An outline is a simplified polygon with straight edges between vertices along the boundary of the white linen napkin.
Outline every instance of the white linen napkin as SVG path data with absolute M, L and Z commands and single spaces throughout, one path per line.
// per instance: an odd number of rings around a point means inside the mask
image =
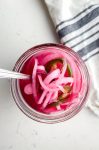
M 57 33 L 60 39 L 61 43 L 70 47 L 80 55 L 85 62 L 89 70 L 91 81 L 90 93 L 88 98 L 89 98 L 88 102 L 86 106 L 92 110 L 95 114 L 99 116 L 99 0 L 79 0 L 81 1 L 75 0 L 44 0 L 46 4 L 49 11 L 51 17 L 54 23 L 56 30 Z

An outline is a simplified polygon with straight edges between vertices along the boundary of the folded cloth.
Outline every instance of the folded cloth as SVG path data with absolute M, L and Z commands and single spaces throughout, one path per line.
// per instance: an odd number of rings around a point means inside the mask
M 69 1 L 63 0 L 44 0 L 47 6 L 51 17 L 54 23 L 56 30 L 61 42 L 62 43 L 67 46 L 70 47 L 80 55 L 85 62 L 89 70 L 90 75 L 91 79 L 91 84 L 90 93 L 88 98 L 89 98 L 88 102 L 86 106 L 92 110 L 93 112 L 99 116 L 99 0 L 79 0 L 81 1 L 75 0 L 67 0 Z

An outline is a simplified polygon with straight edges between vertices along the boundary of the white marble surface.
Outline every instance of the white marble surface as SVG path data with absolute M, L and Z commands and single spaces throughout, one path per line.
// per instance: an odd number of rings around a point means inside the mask
M 85 108 L 77 115 L 69 121 L 57 124 L 50 125 L 46 124 L 39 123 L 32 120 L 25 116 L 17 107 L 11 96 L 10 91 L 10 84 L 8 80 L 0 80 L 0 150 L 52 150 L 67 150 L 65 149 L 72 150 L 99 150 L 99 118 L 93 115 L 90 111 Z M 0 68 L 11 69 L 13 68 L 14 64 L 20 55 L 28 49 L 35 45 L 42 43 L 49 42 L 58 42 L 53 26 L 46 9 L 42 1 L 40 0 L 0 0 Z

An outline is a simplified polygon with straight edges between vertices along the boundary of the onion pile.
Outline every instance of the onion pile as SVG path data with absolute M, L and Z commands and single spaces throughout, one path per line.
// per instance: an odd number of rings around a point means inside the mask
M 70 105 L 70 98 L 73 98 L 71 97 L 76 95 L 72 93 L 77 93 L 77 90 L 79 90 L 80 86 L 76 90 L 77 86 L 77 78 L 79 77 L 77 69 L 77 67 L 68 56 L 65 57 L 62 56 L 64 55 L 53 53 L 48 53 L 50 54 L 45 54 L 43 58 L 40 56 L 34 58 L 34 65 L 32 73 L 32 83 L 25 85 L 24 89 L 24 93 L 28 95 L 33 95 L 33 99 L 43 112 L 48 113 L 52 113 L 58 111 L 64 110 L 69 103 Z M 39 86 L 39 90 L 38 90 L 37 86 Z M 65 58 L 67 57 L 67 59 Z M 40 93 L 39 91 L 40 89 Z

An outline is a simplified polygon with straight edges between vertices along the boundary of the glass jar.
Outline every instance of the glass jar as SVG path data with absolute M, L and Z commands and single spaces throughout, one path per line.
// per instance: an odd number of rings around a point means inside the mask
M 25 63 L 30 57 L 35 55 L 36 54 L 37 54 L 45 49 L 50 48 L 63 51 L 74 60 L 75 63 L 79 69 L 82 77 L 82 81 L 81 88 L 79 92 L 79 96 L 77 97 L 78 101 L 77 105 L 74 105 L 74 106 L 67 109 L 60 113 L 56 113 L 46 114 L 39 112 L 35 110 L 28 105 L 24 99 L 20 90 L 19 81 L 20 80 L 12 79 L 11 82 L 11 89 L 12 95 L 17 105 L 23 113 L 32 119 L 38 121 L 38 122 L 49 123 L 55 123 L 64 121 L 69 119 L 76 115 L 82 108 L 86 102 L 89 89 L 90 83 L 89 74 L 86 66 L 82 59 L 80 58 L 78 54 L 69 48 L 60 44 L 57 44 L 50 43 L 46 44 L 42 44 L 34 47 L 26 51 L 18 60 L 15 65 L 13 70 L 17 72 L 21 72 L 21 70 Z

